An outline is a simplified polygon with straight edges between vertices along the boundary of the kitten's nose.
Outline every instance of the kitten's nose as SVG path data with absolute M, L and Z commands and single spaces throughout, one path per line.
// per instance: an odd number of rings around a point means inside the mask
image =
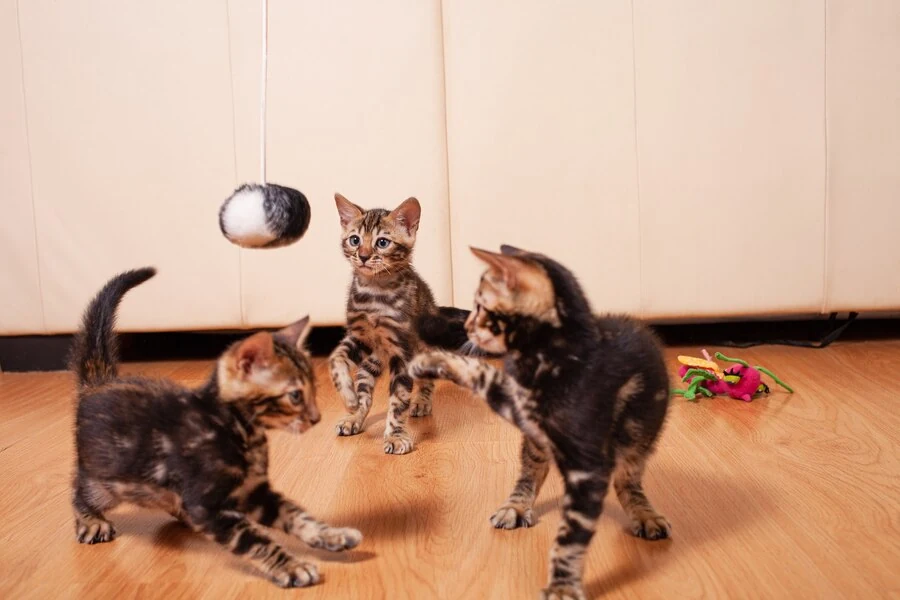
M 372 255 L 368 255 L 360 254 L 358 256 L 362 264 L 364 265 L 371 256 Z

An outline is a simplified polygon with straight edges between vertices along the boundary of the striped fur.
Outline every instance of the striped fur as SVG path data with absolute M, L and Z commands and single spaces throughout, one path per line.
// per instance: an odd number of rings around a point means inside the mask
M 335 199 L 342 226 L 342 252 L 354 269 L 347 302 L 347 333 L 330 357 L 331 378 L 349 413 L 338 421 L 335 432 L 340 436 L 354 435 L 363 431 L 372 403 L 372 395 L 376 380 L 383 374 L 389 374 L 389 404 L 384 433 L 384 451 L 388 454 L 404 454 L 413 450 L 413 441 L 407 427 L 407 416 L 423 417 L 431 414 L 434 383 L 429 381 L 414 382 L 407 372 L 407 364 L 413 355 L 427 348 L 418 335 L 416 324 L 422 315 L 438 314 L 438 310 L 429 287 L 416 272 L 411 263 L 421 209 L 416 198 L 409 198 L 393 211 L 381 209 L 364 210 L 337 194 Z
M 649 330 L 627 317 L 595 317 L 576 279 L 568 270 L 545 256 L 505 247 L 501 255 L 475 249 L 475 254 L 490 266 L 476 292 L 475 308 L 465 323 L 470 339 L 491 352 L 505 354 L 505 371 L 481 360 L 438 351 L 418 356 L 409 365 L 412 377 L 450 380 L 484 398 L 494 411 L 517 426 L 524 434 L 520 475 L 506 503 L 490 518 L 494 527 L 508 529 L 533 525 L 532 506 L 546 475 L 551 455 L 565 480 L 562 517 L 550 557 L 549 582 L 542 595 L 549 599 L 584 599 L 583 582 L 584 555 L 592 539 L 610 481 L 630 520 L 630 528 L 634 535 L 653 540 L 670 536 L 670 523 L 652 507 L 642 487 L 642 476 L 665 419 L 669 399 L 667 372 L 657 340 Z
M 313 547 L 336 551 L 354 548 L 362 539 L 356 529 L 334 528 L 320 522 L 269 486 L 266 428 L 287 428 L 301 433 L 320 420 L 310 359 L 303 346 L 309 327 L 308 317 L 274 333 L 260 332 L 230 346 L 221 357 L 206 384 L 192 390 L 169 381 L 118 376 L 113 325 L 117 305 L 127 290 L 154 275 L 152 268 L 126 272 L 112 279 L 88 306 L 71 360 L 79 382 L 75 435 L 77 458 L 72 497 L 77 542 L 91 544 L 113 541 L 117 532 L 104 513 L 124 501 L 165 511 L 252 564 L 281 587 L 307 586 L 320 581 L 316 566 L 300 561 L 268 537 L 265 527 L 281 529 Z

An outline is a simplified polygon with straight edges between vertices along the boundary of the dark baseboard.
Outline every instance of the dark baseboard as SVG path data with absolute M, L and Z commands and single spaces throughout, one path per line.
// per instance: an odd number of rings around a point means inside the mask
M 654 328 L 666 344 L 672 346 L 705 346 L 712 350 L 717 348 L 774 343 L 787 343 L 793 345 L 814 345 L 846 320 L 831 321 L 823 319 L 784 321 L 765 321 L 658 325 Z M 247 331 L 224 332 L 183 332 L 127 333 L 120 334 L 120 353 L 123 361 L 140 361 L 214 359 L 231 343 L 248 335 Z M 71 334 L 50 336 L 20 336 L 0 337 L 0 371 L 11 372 L 64 370 L 72 340 Z M 900 319 L 857 319 L 841 333 L 840 341 L 900 339 Z M 308 345 L 314 356 L 327 356 L 340 340 L 344 330 L 340 327 L 315 327 L 309 337 Z

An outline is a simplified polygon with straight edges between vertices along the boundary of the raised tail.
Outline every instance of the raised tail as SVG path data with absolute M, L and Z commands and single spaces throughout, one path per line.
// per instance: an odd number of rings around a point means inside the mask
M 117 307 L 127 291 L 153 277 L 156 273 L 156 268 L 148 267 L 124 272 L 114 277 L 100 290 L 87 307 L 82 318 L 82 327 L 75 338 L 70 361 L 71 368 L 76 374 L 79 387 L 87 387 L 96 386 L 113 379 L 117 376 L 118 354 L 118 342 L 114 329 Z
M 466 355 L 478 355 L 482 353 L 468 338 L 464 325 L 471 311 L 450 307 L 439 307 L 436 313 L 429 313 L 421 316 L 418 321 L 418 332 L 420 339 L 430 346 L 437 348 L 449 350 Z

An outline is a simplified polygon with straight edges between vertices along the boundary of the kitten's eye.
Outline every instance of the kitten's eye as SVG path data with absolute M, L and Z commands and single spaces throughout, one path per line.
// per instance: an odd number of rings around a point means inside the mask
M 348 242 L 350 246 L 355 247 L 359 246 L 361 240 L 359 236 L 357 235 L 352 235 L 348 238 Z
M 302 401 L 303 396 L 302 395 L 302 391 L 298 390 L 294 390 L 288 394 L 288 395 L 293 405 L 299 405 Z
M 391 242 L 389 239 L 383 237 L 378 239 L 376 242 L 376 246 L 380 249 L 385 249 L 390 246 Z

